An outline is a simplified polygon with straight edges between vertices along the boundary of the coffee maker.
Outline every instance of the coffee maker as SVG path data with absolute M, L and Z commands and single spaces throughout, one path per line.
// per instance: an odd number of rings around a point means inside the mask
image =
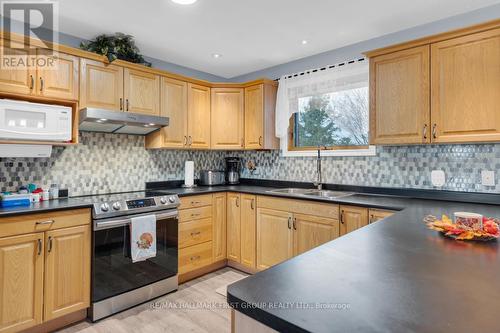
M 226 180 L 227 184 L 237 184 L 239 183 L 240 175 L 240 158 L 238 157 L 227 157 L 225 158 L 226 162 Z

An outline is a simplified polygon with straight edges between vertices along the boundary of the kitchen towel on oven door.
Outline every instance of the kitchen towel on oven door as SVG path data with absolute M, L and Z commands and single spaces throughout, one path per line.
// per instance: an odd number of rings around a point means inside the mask
M 156 215 L 146 215 L 148 216 L 143 216 L 131 218 L 130 230 L 131 240 L 131 252 L 132 262 L 139 262 L 156 256 Z

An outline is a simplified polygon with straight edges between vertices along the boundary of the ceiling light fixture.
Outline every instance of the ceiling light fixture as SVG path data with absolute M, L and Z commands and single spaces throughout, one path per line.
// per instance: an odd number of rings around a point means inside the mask
M 212 57 L 216 59 L 220 58 L 223 56 L 221 54 L 215 53 L 211 55 L 213 56 Z
M 302 40 L 301 43 L 303 45 L 305 45 L 309 42 L 306 40 Z
M 171 0 L 172 2 L 183 5 L 189 5 L 194 3 L 198 0 Z

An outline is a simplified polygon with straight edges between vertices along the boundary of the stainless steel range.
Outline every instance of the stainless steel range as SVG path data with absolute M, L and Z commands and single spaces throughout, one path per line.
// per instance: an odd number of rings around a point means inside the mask
M 90 320 L 95 321 L 175 290 L 178 286 L 177 270 L 178 266 L 178 213 L 177 208 L 180 204 L 178 195 L 153 191 L 141 191 L 97 196 L 91 198 L 93 205 L 92 300 L 91 310 L 89 314 Z M 131 259 L 130 234 L 130 228 L 131 218 L 153 214 L 156 218 L 156 239 L 157 256 L 144 261 L 133 263 Z

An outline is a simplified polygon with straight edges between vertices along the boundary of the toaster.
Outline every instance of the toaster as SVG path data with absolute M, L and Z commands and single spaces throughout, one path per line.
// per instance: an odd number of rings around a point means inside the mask
M 220 185 L 221 185 L 225 184 L 225 173 L 224 171 L 214 170 L 201 170 L 200 173 L 199 185 L 209 186 Z

